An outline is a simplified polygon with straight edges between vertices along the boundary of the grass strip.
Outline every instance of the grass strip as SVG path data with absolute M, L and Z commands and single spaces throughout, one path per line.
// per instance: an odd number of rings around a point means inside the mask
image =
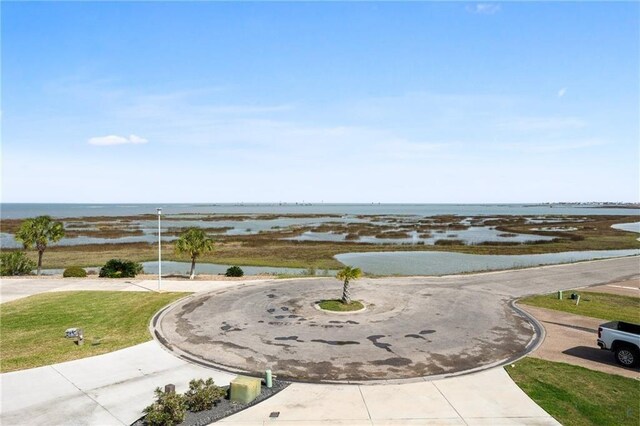
M 319 307 L 324 310 L 342 312 L 356 311 L 364 309 L 364 305 L 358 301 L 353 301 L 347 305 L 340 300 L 335 299 L 333 300 L 324 300 L 318 303 Z
M 618 320 L 635 323 L 640 323 L 640 298 L 636 297 L 594 292 L 572 290 L 574 291 L 565 291 L 563 295 L 563 300 L 559 300 L 556 293 L 545 295 L 539 295 L 525 298 L 520 300 L 519 303 L 566 312 L 579 315 L 608 320 Z M 580 302 L 576 306 L 576 300 L 569 299 L 571 292 L 580 295 Z
M 640 382 L 629 378 L 595 371 L 573 365 L 530 358 L 525 358 L 515 364 L 515 367 L 505 367 L 508 374 L 528 396 L 563 425 L 629 425 L 638 426 L 639 421 Z
M 188 294 L 181 293 L 128 292 L 104 291 L 65 292 L 45 293 L 2 304 L 0 312 L 0 372 L 6 372 L 42 366 L 102 354 L 138 344 L 152 339 L 148 331 L 148 325 L 154 313 L 166 305 Z M 84 328 L 85 344 L 80 347 L 64 337 L 65 330 L 71 327 Z

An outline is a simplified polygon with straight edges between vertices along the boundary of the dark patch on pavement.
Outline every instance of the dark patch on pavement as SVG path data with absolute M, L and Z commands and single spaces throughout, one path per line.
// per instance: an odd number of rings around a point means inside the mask
M 325 343 L 325 344 L 337 346 L 352 345 L 358 345 L 361 343 L 354 341 L 333 341 L 321 339 L 314 339 L 310 341 L 312 342 Z
M 411 364 L 412 360 L 407 358 L 397 357 L 391 357 L 393 358 L 389 358 L 382 360 L 380 360 L 372 361 L 371 364 L 379 366 L 382 365 L 393 366 L 398 367 L 407 366 Z
M 298 339 L 298 336 L 294 336 L 296 335 L 292 336 L 280 337 L 275 337 L 274 340 L 281 341 L 287 341 L 291 340 L 303 343 L 305 341 L 303 340 Z
M 390 349 L 392 345 L 388 343 L 383 343 L 378 341 L 378 340 L 387 336 L 384 335 L 371 335 L 373 336 L 368 336 L 367 339 L 371 341 L 373 345 L 388 352 L 392 353 L 394 352 Z
M 412 338 L 416 338 L 426 340 L 424 337 L 418 334 L 408 334 L 403 337 Z

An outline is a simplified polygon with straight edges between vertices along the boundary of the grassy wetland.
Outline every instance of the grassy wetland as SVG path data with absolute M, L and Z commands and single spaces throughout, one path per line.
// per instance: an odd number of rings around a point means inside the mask
M 638 234 L 611 228 L 614 224 L 638 222 L 636 215 L 620 216 L 482 216 L 470 217 L 450 215 L 432 216 L 372 215 L 292 214 L 177 214 L 163 216 L 163 237 L 174 238 L 191 225 L 201 227 L 216 241 L 215 252 L 201 256 L 198 261 L 208 263 L 299 268 L 336 269 L 343 266 L 333 257 L 337 254 L 351 252 L 410 251 L 446 251 L 472 254 L 499 255 L 552 253 L 569 251 L 639 249 Z M 156 215 L 139 215 L 135 216 L 106 216 L 62 218 L 66 231 L 65 241 L 47 248 L 44 258 L 44 268 L 62 268 L 73 265 L 85 267 L 102 265 L 111 258 L 124 258 L 136 261 L 152 261 L 157 259 L 157 236 L 155 228 Z M 172 240 L 163 241 L 163 260 L 188 261 L 188 257 L 175 254 Z M 0 220 L 0 231 L 10 237 L 20 227 L 21 219 Z M 93 243 L 85 238 L 100 238 L 100 243 Z M 140 241 L 121 240 L 128 237 L 140 238 Z M 37 253 L 30 251 L 29 256 L 35 259 Z M 3 250 L 17 249 L 7 245 Z

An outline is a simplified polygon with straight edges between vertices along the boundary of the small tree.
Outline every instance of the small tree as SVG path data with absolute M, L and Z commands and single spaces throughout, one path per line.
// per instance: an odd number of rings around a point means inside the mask
M 29 249 L 34 246 L 38 252 L 37 275 L 41 273 L 42 260 L 43 254 L 48 244 L 57 242 L 64 237 L 64 227 L 62 222 L 55 221 L 49 216 L 39 216 L 39 217 L 27 219 L 21 225 L 15 236 L 16 240 L 21 241 L 25 249 Z
M 360 278 L 363 272 L 358 268 L 354 268 L 347 266 L 341 270 L 337 272 L 336 278 L 344 281 L 343 290 L 343 294 L 341 299 L 342 303 L 347 304 L 351 304 L 351 299 L 349 289 L 349 285 L 350 281 Z
M 28 275 L 36 267 L 36 263 L 28 258 L 27 257 L 24 252 L 17 251 L 0 254 L 0 275 L 7 276 Z
M 195 275 L 195 269 L 196 259 L 202 254 L 213 251 L 214 247 L 214 243 L 213 239 L 207 237 L 206 233 L 202 229 L 196 228 L 190 228 L 181 234 L 175 245 L 175 249 L 176 253 L 188 253 L 191 259 L 190 279 L 194 279 Z

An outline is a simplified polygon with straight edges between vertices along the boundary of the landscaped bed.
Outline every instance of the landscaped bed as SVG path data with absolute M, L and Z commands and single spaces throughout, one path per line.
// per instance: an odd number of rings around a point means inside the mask
M 83 358 L 113 351 L 152 340 L 147 327 L 151 317 L 164 306 L 188 294 L 184 293 L 129 292 L 103 291 L 77 291 L 67 292 L 45 293 L 3 304 L 0 313 L 0 333 L 2 337 L 0 351 L 2 360 L 0 371 L 6 372 L 30 368 Z M 79 346 L 64 337 L 65 329 L 78 326 L 84 330 L 85 343 Z
M 319 302 L 318 305 L 322 310 L 340 312 L 346 312 L 359 311 L 365 308 L 361 302 L 357 301 L 351 301 L 350 303 L 346 304 L 340 300 L 334 299 L 336 300 L 324 300 Z
M 228 396 L 219 400 L 211 409 L 197 412 L 187 411 L 184 421 L 178 426 L 204 426 L 232 415 L 236 413 L 259 403 L 269 398 L 289 386 L 289 382 L 274 380 L 271 388 L 267 388 L 264 384 L 261 388 L 261 392 L 254 400 L 247 404 L 243 404 L 238 402 L 231 402 Z M 150 424 L 145 421 L 145 417 L 142 417 L 132 424 L 132 426 L 144 426 Z M 228 387 L 223 388 L 228 390 Z
M 514 367 L 505 367 L 507 372 L 529 397 L 565 426 L 576 425 L 630 425 L 637 426 L 640 422 L 638 401 L 640 401 L 640 386 L 637 380 L 590 370 L 582 367 L 532 358 L 526 358 L 516 363 Z

